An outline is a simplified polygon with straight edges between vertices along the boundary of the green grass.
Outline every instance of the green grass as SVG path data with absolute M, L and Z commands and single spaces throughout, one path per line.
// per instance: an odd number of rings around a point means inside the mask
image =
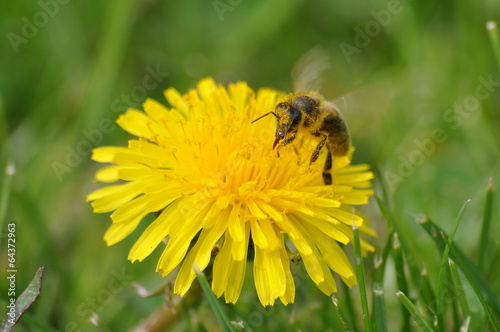
M 0 307 L 7 305 L 7 224 L 16 223 L 17 295 L 22 294 L 40 266 L 45 266 L 41 295 L 20 320 L 16 331 L 127 331 L 161 310 L 166 299 L 161 296 L 144 298 L 137 295 L 131 283 L 138 282 L 151 291 L 165 282 L 154 271 L 159 252 L 134 265 L 125 259 L 140 230 L 113 247 L 107 248 L 102 237 L 109 223 L 109 216 L 93 214 L 84 197 L 96 187 L 92 176 L 100 166 L 89 161 L 88 147 L 99 145 L 125 145 L 128 136 L 112 123 L 127 106 L 138 107 L 146 96 L 163 101 L 162 91 L 171 85 L 184 92 L 202 77 L 211 76 L 224 83 L 245 79 L 253 88 L 272 87 L 291 92 L 290 70 L 302 55 L 318 44 L 331 56 L 321 91 L 328 99 L 348 94 L 350 107 L 344 113 L 356 145 L 355 163 L 369 163 L 376 171 L 376 199 L 364 210 L 379 235 L 370 242 L 377 247 L 376 253 L 363 258 L 367 302 L 361 300 L 359 287 L 341 289 L 333 300 L 323 295 L 298 266 L 292 268 L 297 284 L 296 304 L 262 308 L 256 296 L 249 267 L 241 299 L 236 305 L 214 304 L 207 295 L 191 290 L 193 299 L 176 305 L 178 314 L 169 319 L 169 330 L 222 330 L 217 318 L 233 322 L 231 329 L 237 329 L 240 321 L 248 331 L 277 331 L 286 330 L 321 331 L 369 330 L 362 325 L 370 322 L 372 331 L 458 331 L 465 325 L 472 331 L 498 331 L 500 323 L 500 246 L 499 203 L 495 188 L 500 172 L 500 135 L 498 130 L 500 95 L 500 47 L 497 30 L 486 29 L 486 22 L 499 19 L 500 5 L 495 1 L 473 2 L 403 1 L 377 33 L 373 33 L 347 60 L 340 46 L 343 42 L 355 46 L 356 30 L 376 25 L 374 15 L 388 9 L 388 2 L 376 0 L 371 2 L 293 1 L 235 1 L 227 11 L 217 12 L 212 1 L 186 2 L 134 1 L 81 2 L 61 4 L 55 0 L 54 14 L 15 50 L 9 40 L 9 32 L 22 35 L 23 23 L 43 11 L 38 2 L 5 2 L 0 5 L 0 21 L 4 38 L 0 53 L 0 280 Z M 157 68 L 163 73 L 155 84 L 146 88 L 143 79 Z M 471 200 L 455 233 L 454 220 L 466 199 Z M 100 328 L 95 328 L 87 318 L 96 312 Z M 11 162 L 17 173 L 8 176 L 4 171 Z M 357 261 L 352 249 L 350 259 Z

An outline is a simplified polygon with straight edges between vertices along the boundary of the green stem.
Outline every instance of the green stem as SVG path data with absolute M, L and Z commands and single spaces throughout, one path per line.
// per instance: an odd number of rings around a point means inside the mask
M 213 293 L 207 280 L 203 273 L 199 270 L 197 266 L 194 266 L 194 269 L 201 287 L 205 294 L 208 302 L 210 305 L 215 315 L 220 327 L 222 331 L 227 332 L 231 332 L 235 331 L 231 323 L 229 318 L 223 309 L 220 303 Z

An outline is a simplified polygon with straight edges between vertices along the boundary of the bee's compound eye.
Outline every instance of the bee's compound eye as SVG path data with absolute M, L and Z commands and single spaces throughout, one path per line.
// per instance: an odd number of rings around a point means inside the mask
M 288 106 L 286 103 L 282 102 L 283 103 L 279 103 L 277 106 L 280 110 L 284 111 L 288 110 L 289 107 Z

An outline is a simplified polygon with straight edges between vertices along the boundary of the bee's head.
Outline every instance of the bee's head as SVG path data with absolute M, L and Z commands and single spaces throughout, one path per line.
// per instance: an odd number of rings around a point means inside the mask
M 273 144 L 273 150 L 279 142 L 287 138 L 287 135 L 296 133 L 298 131 L 302 117 L 301 112 L 289 102 L 280 102 L 276 107 L 274 112 L 270 112 L 265 114 L 258 118 L 252 121 L 252 123 L 270 114 L 274 115 L 277 120 L 277 125 L 275 137 L 275 140 Z
M 276 137 L 273 145 L 273 149 L 282 140 L 286 139 L 288 134 L 294 134 L 298 131 L 300 124 L 302 116 L 301 112 L 289 102 L 281 102 L 276 106 L 275 111 L 276 116 L 277 120 Z

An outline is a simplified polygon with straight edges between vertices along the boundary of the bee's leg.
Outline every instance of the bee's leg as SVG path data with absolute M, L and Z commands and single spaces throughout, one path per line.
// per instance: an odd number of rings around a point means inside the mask
M 288 137 L 283 140 L 282 145 L 286 145 L 292 142 L 296 137 L 296 135 L 294 134 Z
M 293 134 L 288 137 L 284 139 L 280 145 L 278 145 L 277 150 L 277 156 L 280 157 L 279 153 L 279 149 L 283 146 L 284 146 L 292 142 L 296 137 L 296 136 L 297 135 Z
M 317 159 L 319 155 L 319 153 L 324 146 L 328 137 L 328 136 L 323 134 L 323 135 L 320 134 L 316 136 L 323 136 L 323 138 L 319 143 L 316 148 L 311 157 L 310 164 L 314 163 Z
M 332 154 L 328 146 L 327 145 L 328 151 L 328 152 L 324 167 L 323 172 L 323 178 L 325 185 L 330 185 L 332 182 L 331 170 L 332 166 Z

